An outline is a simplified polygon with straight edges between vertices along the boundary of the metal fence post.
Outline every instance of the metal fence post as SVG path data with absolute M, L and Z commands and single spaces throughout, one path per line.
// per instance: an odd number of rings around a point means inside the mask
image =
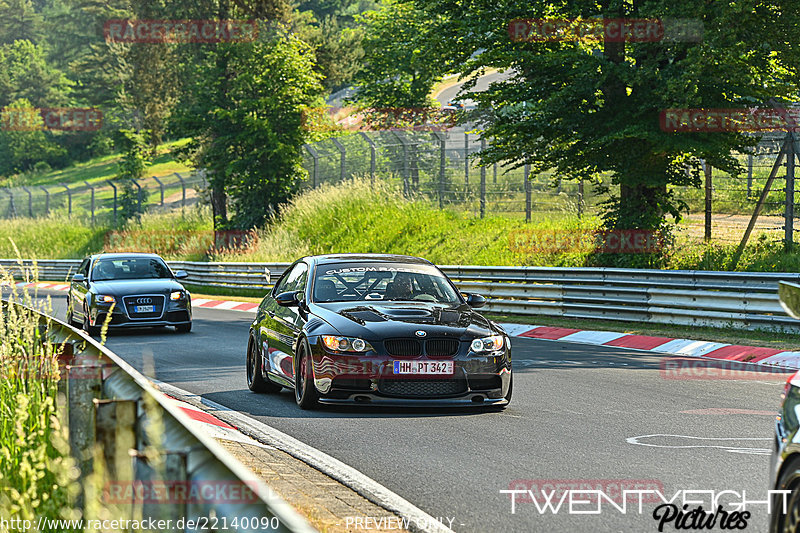
M 66 184 L 62 183 L 60 185 L 65 188 L 68 196 L 68 217 L 71 217 L 72 211 L 72 192 Z
M 578 220 L 582 218 L 584 207 L 584 180 L 580 179 L 578 183 L 578 195 L 577 214 Z
M 794 197 L 795 187 L 794 183 L 795 171 L 795 154 L 794 142 L 790 142 L 787 148 L 786 171 L 785 209 L 785 247 L 787 251 L 793 249 L 793 230 L 794 208 Z M 793 141 L 794 141 L 794 134 L 790 133 Z
M 469 133 L 465 131 L 464 138 L 464 143 L 465 173 L 465 202 L 468 195 L 469 189 L 469 168 L 470 170 L 469 161 Z
M 164 185 L 158 177 L 154 175 L 152 177 L 158 184 L 160 188 L 160 206 L 164 207 Z
M 43 186 L 39 186 L 39 187 L 45 194 L 45 214 L 48 215 L 49 213 L 50 198 L 50 194 L 48 190 Z
M 182 207 L 185 207 L 186 203 L 186 186 L 184 181 L 181 175 L 177 172 L 173 173 L 175 174 L 179 181 L 181 185 L 182 191 Z
M 344 181 L 346 174 L 346 150 L 344 146 L 335 138 L 331 138 L 331 140 L 336 146 L 340 152 L 340 181 Z
M 318 184 L 318 152 L 308 144 L 304 144 L 306 149 L 313 158 L 312 183 L 312 188 L 316 188 Z
M 480 218 L 484 218 L 485 214 L 486 202 L 486 169 L 485 165 L 481 165 L 480 172 Z M 486 143 L 485 138 L 481 138 L 481 152 L 485 151 L 486 147 Z
M 16 213 L 16 209 L 14 201 L 14 197 L 13 194 L 9 188 L 6 188 L 5 190 L 9 197 L 9 218 L 15 218 L 17 214 Z
M 753 154 L 748 154 L 748 161 L 747 184 L 747 195 L 748 199 L 751 196 L 752 190 L 753 163 Z
M 102 367 L 80 366 L 67 366 L 68 386 L 68 398 L 69 442 L 72 455 L 80 465 L 81 479 L 85 478 L 92 470 L 93 448 L 96 441 L 95 416 L 93 399 L 100 398 L 102 389 L 101 373 Z
M 30 218 L 33 218 L 32 200 L 32 196 L 31 192 L 27 187 L 23 186 L 22 185 L 22 189 L 27 193 L 28 197 L 28 214 Z
M 494 163 L 493 166 L 493 184 L 496 184 L 497 182 L 497 163 Z
M 106 180 L 108 184 L 112 187 L 113 191 L 113 215 L 114 225 L 117 226 L 117 211 L 118 201 L 117 192 L 117 188 L 114 183 L 110 180 Z
M 367 133 L 362 131 L 360 134 L 366 141 L 370 147 L 370 176 L 371 184 L 374 184 L 376 165 L 376 146 L 374 142 L 367 134 Z
M 138 212 L 142 214 L 142 188 L 140 184 L 139 184 L 137 180 L 132 178 L 131 180 L 138 190 L 137 192 L 138 202 Z
M 84 179 L 84 183 L 89 187 L 91 194 L 91 205 L 90 203 L 91 211 L 91 224 L 94 225 L 95 223 L 95 191 L 93 186 L 86 181 Z
M 439 209 L 443 208 L 445 190 L 446 174 L 446 133 L 438 133 L 436 135 L 439 141 L 440 147 L 439 177 Z
M 403 153 L 402 170 L 402 178 L 404 182 L 404 194 L 407 194 L 408 187 L 406 183 L 409 177 L 409 164 L 408 149 L 406 141 L 394 130 L 391 130 L 391 132 L 402 146 Z
M 709 242 L 712 236 L 712 166 L 706 161 L 702 161 L 705 177 L 705 205 L 704 228 L 704 241 Z
M 526 206 L 525 207 L 525 221 L 530 223 L 531 219 L 531 187 L 529 178 L 530 172 L 530 165 L 525 163 L 524 168 L 524 175 L 525 197 Z
M 107 478 L 122 482 L 132 481 L 133 477 L 132 463 L 129 451 L 136 448 L 136 436 L 137 404 L 136 400 L 110 399 L 93 399 L 95 409 L 95 419 L 96 441 L 102 450 Z

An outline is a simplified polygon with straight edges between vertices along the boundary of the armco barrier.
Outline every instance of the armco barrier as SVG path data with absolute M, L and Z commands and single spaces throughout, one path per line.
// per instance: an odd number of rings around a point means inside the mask
M 148 379 L 116 355 L 83 333 L 62 322 L 18 304 L 3 301 L 0 305 L 0 314 L 10 305 L 18 305 L 18 311 L 39 320 L 43 342 L 55 343 L 63 347 L 59 362 L 63 365 L 59 387 L 65 392 L 71 451 L 81 466 L 82 479 L 94 471 L 105 472 L 104 488 L 120 489 L 106 492 L 112 504 L 120 504 L 113 494 L 127 494 L 131 487 L 160 489 L 163 498 L 165 487 L 172 487 L 173 493 L 180 496 L 162 506 L 164 500 L 135 503 L 143 516 L 172 520 L 170 531 L 185 530 L 175 526 L 178 519 L 202 524 L 204 518 L 215 517 L 218 528 L 233 531 L 265 531 L 310 533 L 316 531 L 279 496 L 232 457 L 211 438 L 199 432 L 178 406 L 155 388 Z M 94 444 L 100 444 L 103 454 L 93 456 Z M 99 471 L 95 461 L 105 459 Z M 133 518 L 129 515 L 114 518 Z
M 489 298 L 485 309 L 492 312 L 534 316 L 542 315 L 569 318 L 594 318 L 615 320 L 800 332 L 800 324 L 786 314 L 778 299 L 778 281 L 800 283 L 800 274 L 699 271 L 679 271 L 597 268 L 498 267 L 494 266 L 442 266 L 443 271 L 454 280 L 462 291 L 482 293 Z M 170 265 L 174 270 L 183 269 L 189 274 L 188 283 L 208 286 L 265 290 L 271 286 L 263 274 L 269 269 L 273 281 L 287 268 L 288 263 L 224 263 L 171 261 Z M 39 279 L 65 281 L 77 267 L 80 261 L 68 260 L 38 261 Z M 0 260 L 0 266 L 9 270 L 20 280 L 31 275 L 32 261 L 22 261 L 22 267 L 14 260 Z

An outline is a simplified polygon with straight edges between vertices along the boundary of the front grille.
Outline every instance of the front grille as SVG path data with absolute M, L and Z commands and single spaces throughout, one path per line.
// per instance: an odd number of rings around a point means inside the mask
M 370 390 L 371 380 L 366 378 L 337 377 L 332 380 L 332 388 L 338 389 L 357 390 L 362 390 L 366 391 Z
M 469 377 L 469 385 L 472 390 L 490 390 L 502 388 L 502 384 L 500 376 L 490 376 L 488 377 Z
M 467 389 L 466 383 L 463 379 L 455 380 L 408 380 L 386 379 L 379 382 L 379 391 L 384 394 L 390 396 L 395 396 L 419 398 L 432 398 L 452 396 L 465 393 Z
M 460 342 L 456 339 L 431 339 L 426 341 L 425 348 L 427 355 L 433 357 L 445 357 L 452 356 L 458 353 Z
M 421 344 L 418 340 L 412 339 L 389 339 L 384 341 L 384 345 L 389 355 L 404 357 L 412 357 L 421 355 Z
M 165 316 L 165 320 L 169 322 L 187 322 L 190 320 L 188 311 L 184 310 L 178 311 L 168 311 Z
M 165 300 L 165 296 L 161 295 L 135 295 L 122 298 L 128 314 L 131 319 L 144 319 L 161 318 Z M 134 307 L 138 305 L 153 305 L 154 309 L 153 312 L 143 313 L 138 313 L 134 311 Z M 136 302 L 141 298 L 147 298 L 151 300 L 150 304 Z

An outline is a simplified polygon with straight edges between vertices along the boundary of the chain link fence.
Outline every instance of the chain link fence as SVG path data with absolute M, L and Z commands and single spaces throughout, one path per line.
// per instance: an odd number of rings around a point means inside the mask
M 92 221 L 92 223 L 116 223 L 119 218 L 123 188 L 122 182 L 109 180 L 96 180 L 57 185 L 0 188 L 0 218 L 28 217 L 33 218 L 46 216 L 52 213 L 62 213 Z M 198 172 L 181 174 L 176 172 L 165 176 L 153 176 L 134 181 L 135 200 L 139 205 L 139 211 L 156 208 L 166 209 L 185 206 L 195 202 L 207 185 L 207 181 L 203 174 Z
M 449 206 L 465 210 L 476 216 L 499 215 L 525 219 L 594 216 L 601 214 L 601 204 L 607 197 L 597 193 L 594 184 L 569 180 L 557 181 L 548 173 L 534 174 L 526 167 L 513 169 L 502 165 L 478 166 L 477 155 L 486 145 L 486 140 L 461 128 L 453 128 L 447 131 L 419 132 L 401 130 L 358 132 L 305 145 L 304 156 L 309 178 L 306 187 L 335 183 L 357 176 L 394 183 L 409 197 L 423 197 L 442 207 Z M 737 178 L 711 168 L 711 236 L 715 242 L 738 243 L 750 220 L 783 144 L 785 133 L 765 134 L 751 154 L 737 154 L 746 172 Z M 789 204 L 792 208 L 787 211 L 787 177 L 786 158 L 765 200 L 754 227 L 754 233 L 766 233 L 771 241 L 784 238 L 788 211 L 793 228 L 794 213 L 798 213 L 793 192 L 793 164 L 789 169 Z M 704 240 L 706 224 L 706 193 L 704 188 L 673 187 L 676 197 L 686 203 L 688 210 L 677 231 L 691 240 Z

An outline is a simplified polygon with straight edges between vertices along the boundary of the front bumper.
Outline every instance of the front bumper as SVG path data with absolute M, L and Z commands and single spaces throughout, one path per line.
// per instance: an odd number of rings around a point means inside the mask
M 190 301 L 173 301 L 167 300 L 166 307 L 159 317 L 151 318 L 132 318 L 124 309 L 115 305 L 111 314 L 111 318 L 108 324 L 109 329 L 166 326 L 176 326 L 189 324 L 192 320 L 191 306 Z M 91 326 L 103 326 L 108 318 L 108 314 L 111 309 L 111 304 L 96 303 L 89 312 Z
M 364 355 L 334 354 L 323 348 L 321 344 L 309 338 L 314 368 L 314 381 L 321 403 L 335 404 L 354 403 L 358 404 L 424 406 L 436 405 L 445 406 L 504 405 L 508 403 L 506 398 L 511 386 L 511 355 L 509 347 L 484 355 L 477 355 L 469 352 L 467 342 L 455 356 L 444 358 L 429 358 L 422 356 L 414 359 L 433 361 L 452 360 L 454 369 L 453 376 L 431 375 L 410 375 L 394 374 L 393 361 L 410 359 L 372 352 Z

